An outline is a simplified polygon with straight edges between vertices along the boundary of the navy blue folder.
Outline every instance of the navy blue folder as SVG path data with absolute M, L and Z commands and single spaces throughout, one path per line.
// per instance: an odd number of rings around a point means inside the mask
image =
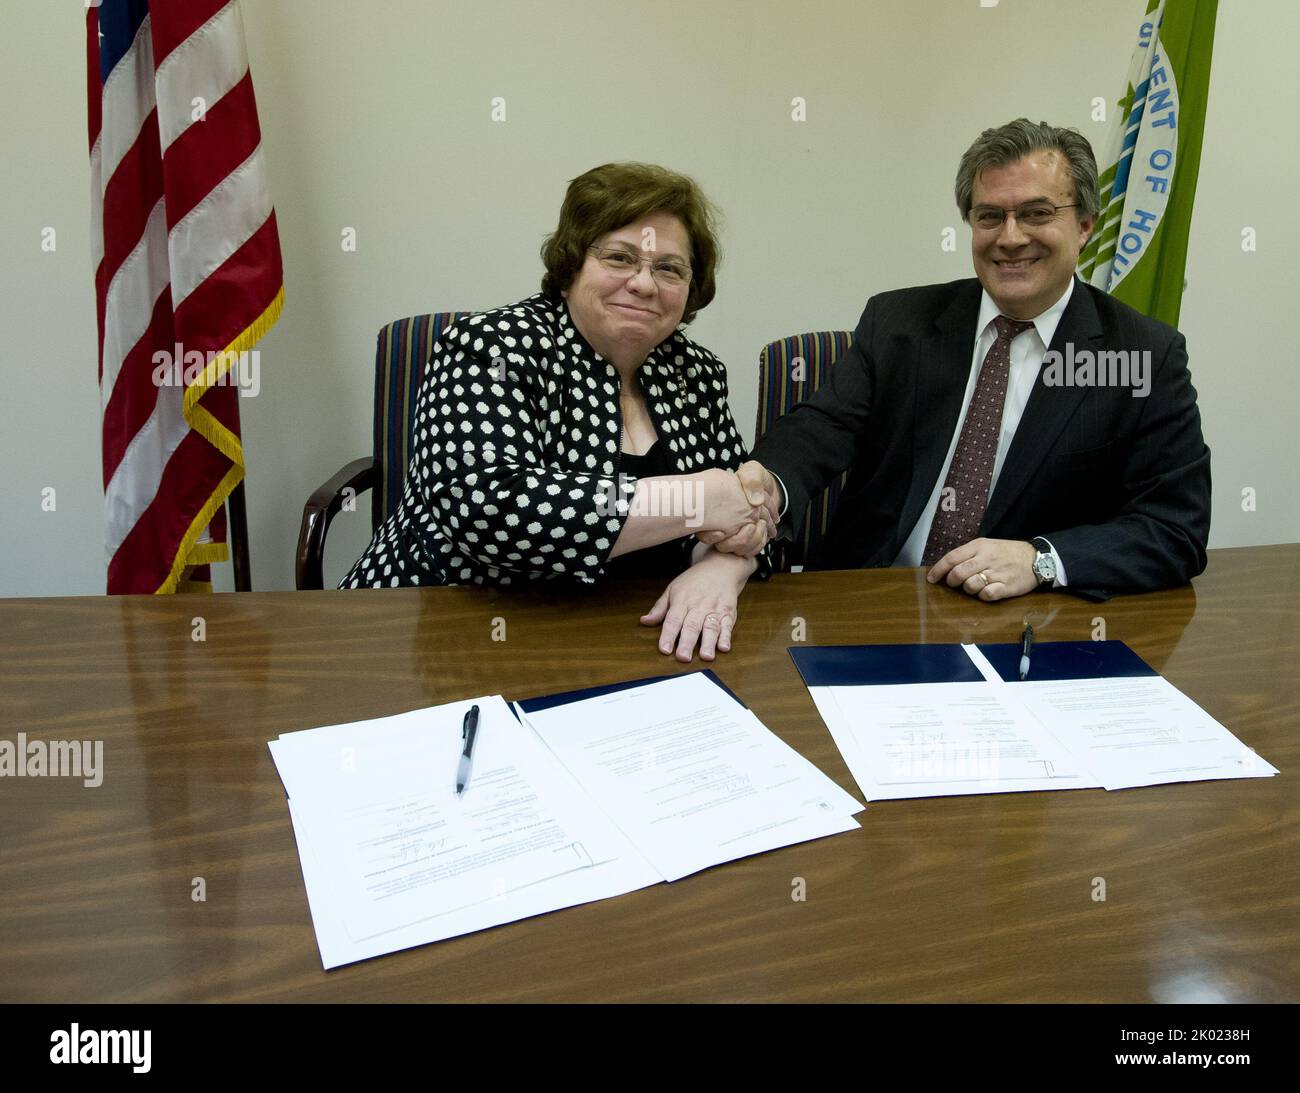
M 1027 681 L 1047 681 L 1121 677 L 1153 676 L 1158 674 L 1121 640 L 1104 641 L 1075 641 L 1035 643 L 1032 648 L 1030 673 Z M 1019 667 L 1022 649 L 1021 643 L 977 644 L 979 649 L 1004 681 L 1019 682 Z
M 672 675 L 661 675 L 629 681 L 520 700 L 518 704 L 525 713 L 529 713 L 549 709 L 558 706 L 676 677 Z M 732 690 L 723 683 L 711 669 L 706 669 L 699 672 L 682 674 L 702 674 L 742 706 L 746 706 Z
M 877 685 L 982 681 L 982 675 L 959 644 L 880 644 L 832 646 L 790 647 L 790 655 L 807 686 Z M 1071 680 L 1095 678 L 1148 676 L 1157 674 L 1122 641 L 1067 641 L 1034 643 L 1032 649 L 1029 681 Z M 1005 682 L 1019 682 L 1019 666 L 1022 648 L 1019 642 L 976 645 Z
M 809 647 L 791 647 L 789 653 L 807 686 L 877 685 L 954 682 L 979 682 L 984 678 L 959 644 L 877 644 Z

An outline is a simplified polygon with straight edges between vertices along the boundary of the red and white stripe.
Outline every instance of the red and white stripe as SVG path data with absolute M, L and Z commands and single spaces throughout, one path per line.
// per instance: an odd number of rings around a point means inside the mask
M 109 592 L 173 591 L 194 542 L 205 538 L 199 514 L 221 503 L 242 472 L 236 389 L 211 387 L 186 413 L 184 386 L 155 385 L 156 352 L 222 351 L 277 307 L 283 274 L 237 0 L 189 0 L 154 4 L 129 49 L 102 87 L 102 111 L 97 111 L 98 67 L 96 12 L 88 12 L 91 113 L 92 240 L 100 335 L 99 358 Z M 200 416 L 206 421 L 206 437 L 194 428 Z

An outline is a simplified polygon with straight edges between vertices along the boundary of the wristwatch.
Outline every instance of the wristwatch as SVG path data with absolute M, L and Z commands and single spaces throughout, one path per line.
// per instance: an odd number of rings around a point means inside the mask
M 1057 576 L 1057 569 L 1055 560 L 1051 552 L 1051 547 L 1047 540 L 1039 536 L 1030 541 L 1038 552 L 1033 563 L 1032 569 L 1040 586 L 1045 584 L 1049 585 L 1053 584 Z

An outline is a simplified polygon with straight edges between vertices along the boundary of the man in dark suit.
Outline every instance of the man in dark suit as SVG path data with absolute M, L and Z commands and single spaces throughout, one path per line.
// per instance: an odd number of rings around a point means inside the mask
M 807 502 L 847 467 L 851 472 L 820 554 L 810 567 L 928 566 L 928 577 L 992 602 L 1050 585 L 1096 599 L 1183 584 L 1205 568 L 1210 506 L 1210 468 L 1182 335 L 1075 278 L 1073 270 L 1098 217 L 1097 167 L 1088 141 L 1077 132 L 1022 120 L 983 133 L 961 159 L 956 188 L 959 210 L 971 226 L 975 279 L 885 293 L 869 299 L 847 355 L 834 365 L 823 388 L 774 423 L 740 472 L 748 490 L 783 491 L 782 528 L 787 533 L 800 525 Z

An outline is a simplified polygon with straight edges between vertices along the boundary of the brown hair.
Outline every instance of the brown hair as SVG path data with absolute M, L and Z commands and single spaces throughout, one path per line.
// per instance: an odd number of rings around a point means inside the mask
M 546 269 L 541 289 L 554 299 L 569 286 L 586 259 L 587 248 L 605 234 L 657 212 L 672 214 L 682 222 L 690 239 L 692 276 L 682 322 L 689 323 L 715 296 L 715 271 L 720 259 L 715 223 L 717 212 L 692 178 L 658 165 L 628 162 L 607 164 L 591 169 L 570 182 L 561 208 L 558 226 L 542 245 L 541 256 Z
M 1096 218 L 1100 212 L 1097 163 L 1088 139 L 1074 129 L 1054 127 L 1045 122 L 1035 124 L 1023 117 L 999 127 L 985 130 L 961 157 L 955 184 L 955 198 L 963 220 L 967 219 L 972 205 L 974 183 L 986 168 L 1009 165 L 1036 151 L 1056 150 L 1065 158 L 1067 170 L 1073 186 L 1077 219 Z

